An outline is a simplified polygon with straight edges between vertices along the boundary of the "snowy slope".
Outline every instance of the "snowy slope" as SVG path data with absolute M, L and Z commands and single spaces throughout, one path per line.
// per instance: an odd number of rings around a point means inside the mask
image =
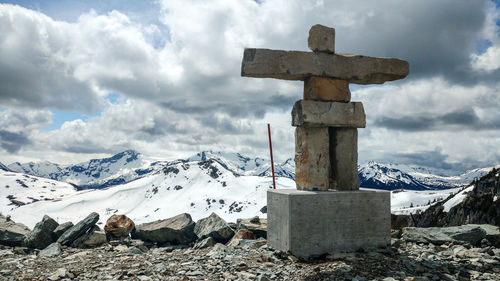
M 72 185 L 52 180 L 24 174 L 0 170 L 0 212 L 4 214 L 8 213 L 21 206 L 31 204 L 38 201 L 53 202 L 70 195 L 77 194 L 76 189 Z
M 6 166 L 4 164 L 0 163 L 0 170 L 6 171 L 10 171 L 10 169 Z
M 395 190 L 391 191 L 391 213 L 396 214 L 404 215 L 413 214 L 424 211 L 429 207 L 437 202 L 443 201 L 452 195 L 456 195 L 462 188 L 451 188 L 453 189 L 433 190 Z
M 15 220 L 32 227 L 46 214 L 61 222 L 68 221 L 76 222 L 93 211 L 99 212 L 101 224 L 110 216 L 115 213 L 125 214 L 133 219 L 137 223 L 141 223 L 171 217 L 184 212 L 190 213 L 195 220 L 208 216 L 211 212 L 215 212 L 228 221 L 234 221 L 238 218 L 252 217 L 256 215 L 265 216 L 260 210 L 266 205 L 266 192 L 272 184 L 272 179 L 268 177 L 248 176 L 237 176 L 216 161 L 208 160 L 185 163 L 178 161 L 166 165 L 152 173 L 128 183 L 98 190 L 87 190 L 73 193 L 57 201 L 41 201 L 6 211 Z M 277 188 L 296 188 L 293 180 L 279 177 L 277 181 Z

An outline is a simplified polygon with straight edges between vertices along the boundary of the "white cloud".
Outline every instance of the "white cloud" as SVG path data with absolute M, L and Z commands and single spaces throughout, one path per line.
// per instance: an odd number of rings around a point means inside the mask
M 19 149 L 19 154 L 54 160 L 81 159 L 132 148 L 150 155 L 180 157 L 205 149 L 235 151 L 263 156 L 267 155 L 266 122 L 272 123 L 276 152 L 283 159 L 293 156 L 294 142 L 289 113 L 294 101 L 302 97 L 302 82 L 244 78 L 240 77 L 240 66 L 244 47 L 306 50 L 308 28 L 317 23 L 335 27 L 337 32 L 336 48 L 340 52 L 350 52 L 376 56 L 400 57 L 410 61 L 410 76 L 403 81 L 385 85 L 359 88 L 353 94 L 353 100 L 364 101 L 369 127 L 360 134 L 360 157 L 386 159 L 392 153 L 401 153 L 439 151 L 446 161 L 461 161 L 480 154 L 489 163 L 499 159 L 488 145 L 498 145 L 499 95 L 499 83 L 479 70 L 488 68 L 493 76 L 496 72 L 498 30 L 494 20 L 498 10 L 489 5 L 485 13 L 486 0 L 473 2 L 460 0 L 402 2 L 389 0 L 380 2 L 364 1 L 353 5 L 351 1 L 287 1 L 283 0 L 255 1 L 213 1 L 157 1 L 161 16 L 157 24 L 134 22 L 135 18 L 116 10 L 105 14 L 85 12 L 73 23 L 57 21 L 42 13 L 10 5 L 0 4 L 0 102 L 5 109 L 21 105 L 38 110 L 49 108 L 87 113 L 101 112 L 99 116 L 88 119 L 68 121 L 58 130 L 43 132 L 33 128 L 26 136 L 29 141 Z M 484 54 L 473 56 L 475 41 L 482 38 L 490 40 L 493 44 Z M 117 93 L 129 99 L 123 104 L 110 105 L 105 98 L 109 93 Z M 481 147 L 467 148 L 465 138 L 474 131 L 479 139 L 471 142 Z M 169 38 L 158 38 L 164 29 L 169 31 Z

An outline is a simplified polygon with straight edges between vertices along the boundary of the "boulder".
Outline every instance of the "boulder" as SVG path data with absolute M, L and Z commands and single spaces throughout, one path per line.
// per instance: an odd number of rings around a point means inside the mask
M 55 242 L 51 244 L 44 249 L 39 252 L 39 256 L 42 257 L 51 257 L 58 256 L 61 252 L 61 246 L 59 243 Z
M 95 224 L 91 229 L 81 236 L 74 241 L 71 245 L 72 247 L 79 248 L 92 248 L 100 246 L 107 243 L 106 235 L 104 231 L 101 231 L 99 227 Z
M 264 245 L 268 242 L 264 239 L 260 238 L 261 239 L 233 239 L 226 245 L 229 247 L 240 247 L 246 249 L 257 249 Z
M 196 224 L 194 231 L 199 238 L 199 239 L 203 239 L 207 237 L 212 237 L 216 241 L 220 243 L 225 243 L 229 241 L 234 234 L 234 230 L 221 218 L 215 213 L 212 213 L 211 215 L 205 218 L 199 220 Z
M 197 249 L 201 249 L 211 247 L 215 245 L 216 243 L 216 241 L 211 237 L 207 237 L 207 238 L 200 240 L 195 244 L 193 248 Z
M 258 217 L 253 217 L 255 218 L 247 219 L 238 219 L 237 222 L 237 228 L 238 230 L 243 229 L 247 229 L 254 233 L 257 239 L 258 238 L 262 238 L 267 239 L 267 219 L 263 219 Z
M 124 215 L 112 215 L 106 222 L 104 229 L 106 236 L 109 240 L 118 239 L 122 240 L 127 237 L 128 237 L 131 232 L 135 229 L 135 223 L 131 219 Z
M 53 219 L 49 216 L 45 215 L 40 222 L 37 223 L 32 231 L 29 233 L 27 235 L 24 242 L 27 247 L 40 249 L 44 249 L 49 245 L 57 240 L 57 238 L 53 231 L 56 229 L 59 224 Z
M 23 243 L 27 234 L 30 232 L 30 229 L 24 225 L 20 223 L 16 223 L 9 218 L 11 217 L 5 217 L 0 214 L 0 244 L 10 246 L 21 246 Z
M 403 229 L 402 235 L 402 239 L 411 242 L 430 243 L 438 245 L 449 242 L 460 243 L 466 243 L 474 245 L 478 244 L 483 239 L 487 237 L 487 231 L 480 225 L 461 225 L 463 226 L 443 227 L 435 227 L 425 228 L 407 227 Z
M 70 228 L 59 237 L 57 241 L 58 242 L 62 245 L 67 246 L 71 245 L 74 241 L 84 234 L 91 228 L 96 224 L 99 219 L 99 214 L 94 212 L 90 214 L 85 218 L 72 227 Z
M 241 229 L 236 232 L 232 239 L 256 239 L 256 235 L 251 231 L 247 229 Z
M 73 223 L 71 222 L 64 222 L 66 223 L 59 224 L 53 231 L 54 235 L 58 238 L 57 239 L 65 232 L 72 227 L 73 227 Z
M 484 230 L 486 233 L 486 240 L 487 240 L 494 246 L 498 248 L 500 248 L 500 227 L 498 226 L 491 225 L 487 224 L 469 224 L 472 226 L 477 226 Z
M 187 245 L 194 241 L 198 238 L 194 232 L 195 224 L 189 214 L 184 213 L 168 219 L 156 221 L 139 225 L 136 226 L 136 231 L 132 234 L 132 238 L 150 242 L 163 243 L 168 243 L 176 245 Z

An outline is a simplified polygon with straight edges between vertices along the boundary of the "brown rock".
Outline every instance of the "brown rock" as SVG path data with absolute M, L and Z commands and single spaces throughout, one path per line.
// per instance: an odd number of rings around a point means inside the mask
M 366 118 L 362 102 L 341 103 L 337 102 L 314 101 L 308 100 L 299 100 L 294 105 L 292 112 L 292 126 L 321 127 L 336 127 L 359 128 L 364 128 L 366 125 Z
M 256 239 L 256 238 L 255 234 L 251 231 L 247 229 L 241 229 L 236 232 L 232 239 Z
M 124 215 L 112 215 L 106 222 L 104 229 L 106 235 L 111 238 L 120 239 L 126 238 L 132 231 L 135 227 L 135 223 L 131 219 Z
M 296 148 L 295 161 L 296 165 L 295 174 L 296 185 L 298 190 L 326 190 L 330 189 L 341 190 L 359 190 L 359 180 L 357 170 L 357 129 L 353 128 L 311 127 L 297 127 L 295 132 Z
M 288 80 L 304 80 L 313 76 L 326 77 L 349 81 L 349 83 L 362 84 L 381 84 L 385 82 L 405 78 L 409 72 L 409 65 L 406 61 L 394 58 L 380 58 L 348 54 L 331 54 L 320 52 L 287 51 L 264 49 L 252 49 L 245 49 L 242 64 L 241 75 L 246 77 L 267 78 L 272 78 Z
M 302 190 L 328 190 L 329 188 L 330 167 L 329 150 L 329 140 L 328 127 L 297 127 L 295 133 L 296 146 L 295 151 L 295 163 L 296 161 L 295 177 L 297 189 Z
M 335 53 L 335 29 L 331 28 L 318 24 L 311 27 L 309 31 L 308 44 L 309 49 L 313 51 L 318 52 Z
M 351 98 L 351 94 L 349 88 L 349 84 L 347 81 L 343 80 L 329 78 L 317 77 L 311 77 L 304 80 L 304 89 L 303 96 L 304 100 L 334 101 L 343 102 L 349 102 Z

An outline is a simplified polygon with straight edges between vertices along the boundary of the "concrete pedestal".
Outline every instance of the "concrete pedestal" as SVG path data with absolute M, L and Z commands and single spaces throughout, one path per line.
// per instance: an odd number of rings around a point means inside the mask
M 275 249 L 290 252 L 297 257 L 304 258 L 318 256 L 324 254 L 336 254 L 346 252 L 351 252 L 361 249 L 365 250 L 390 245 L 390 192 L 365 189 L 354 191 L 312 191 L 290 190 L 269 190 L 267 194 L 268 227 L 267 240 L 269 246 Z

